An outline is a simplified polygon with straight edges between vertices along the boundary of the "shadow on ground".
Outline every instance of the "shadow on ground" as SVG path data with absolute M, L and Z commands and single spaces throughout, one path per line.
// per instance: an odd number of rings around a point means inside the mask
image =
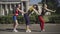
M 13 32 L 13 29 L 8 28 L 6 29 L 0 29 L 0 32 Z M 26 29 L 16 29 L 20 32 L 26 32 Z M 41 31 L 35 30 L 31 30 L 34 32 L 39 32 Z

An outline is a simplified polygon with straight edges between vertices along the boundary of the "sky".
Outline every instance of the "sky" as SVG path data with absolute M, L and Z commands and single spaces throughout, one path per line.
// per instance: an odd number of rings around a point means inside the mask
M 41 0 L 30 0 L 30 4 L 38 4 L 36 3 L 43 1 Z

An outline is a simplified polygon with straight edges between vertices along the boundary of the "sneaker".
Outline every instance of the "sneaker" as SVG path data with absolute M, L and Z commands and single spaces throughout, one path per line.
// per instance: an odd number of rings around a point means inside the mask
M 31 30 L 29 29 L 27 30 L 25 31 L 27 32 L 31 32 Z
M 17 30 L 13 30 L 13 32 L 19 32 Z
M 45 29 L 44 29 L 42 30 L 41 31 L 41 32 L 45 32 Z

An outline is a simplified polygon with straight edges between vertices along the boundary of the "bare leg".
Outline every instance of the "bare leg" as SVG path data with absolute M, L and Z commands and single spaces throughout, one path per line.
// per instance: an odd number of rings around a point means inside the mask
M 17 20 L 16 20 L 13 27 L 15 28 L 13 28 L 15 32 L 18 32 L 16 29 L 18 25 L 18 24 Z
M 29 30 L 30 29 L 28 24 L 26 27 L 26 30 Z

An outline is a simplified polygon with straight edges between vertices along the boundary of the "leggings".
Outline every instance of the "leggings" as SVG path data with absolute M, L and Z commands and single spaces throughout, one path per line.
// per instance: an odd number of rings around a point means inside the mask
M 38 17 L 40 24 L 41 30 L 45 29 L 44 28 L 44 24 L 45 22 L 42 16 L 39 15 Z
M 25 22 L 26 20 L 26 25 L 29 25 L 30 24 L 30 20 L 28 14 L 24 14 Z

